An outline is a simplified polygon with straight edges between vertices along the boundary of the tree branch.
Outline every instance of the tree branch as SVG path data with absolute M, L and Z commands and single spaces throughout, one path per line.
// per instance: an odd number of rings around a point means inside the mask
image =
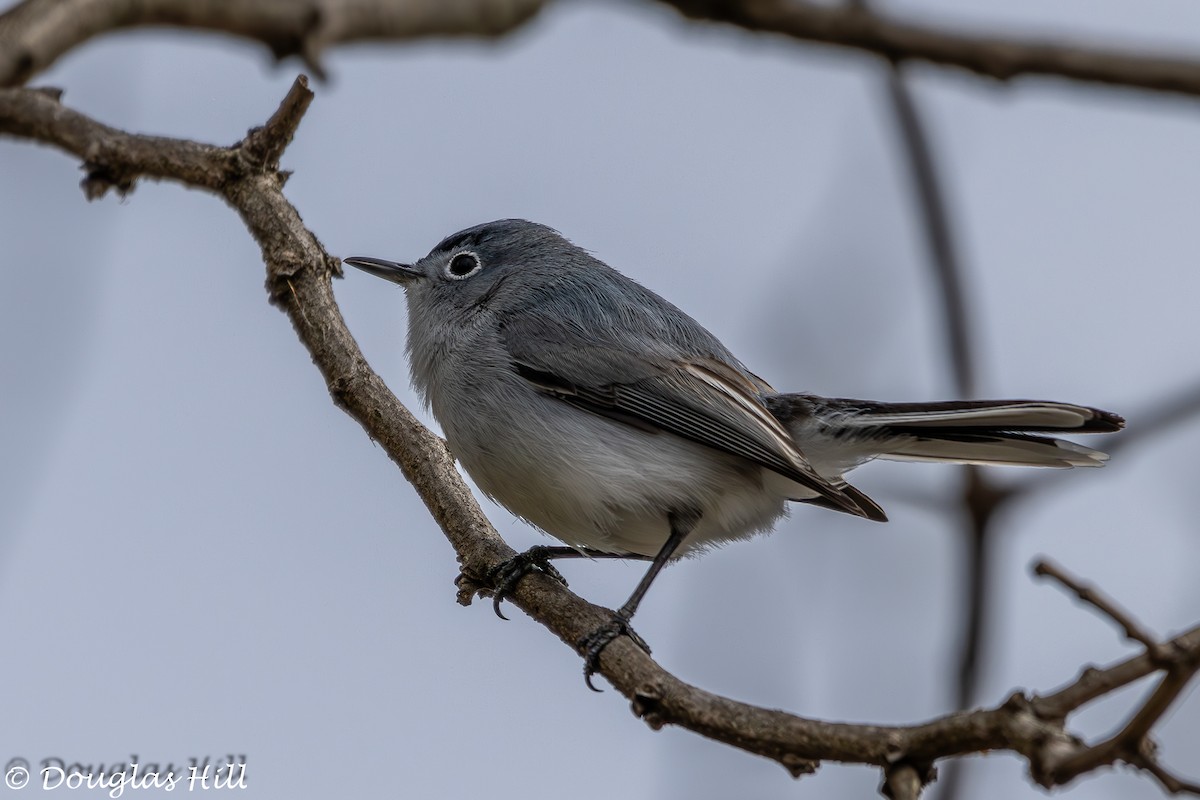
M 278 170 L 280 157 L 291 142 L 296 130 L 313 98 L 313 93 L 309 90 L 307 76 L 300 75 L 279 107 L 263 127 L 252 129 L 245 139 L 242 145 L 248 157 L 261 164 L 268 170 Z
M 1200 61 L 1191 58 L 1144 55 L 1129 51 L 1083 46 L 1055 41 L 986 36 L 909 23 L 849 5 L 808 2 L 804 0 L 660 0 L 689 18 L 730 24 L 756 32 L 775 33 L 801 40 L 865 50 L 892 61 L 919 60 L 964 70 L 979 76 L 1006 82 L 1025 75 L 1056 76 L 1086 82 L 1200 96 Z
M 1037 576 L 1053 579 L 1071 591 L 1083 602 L 1092 606 L 1103 615 L 1108 617 L 1120 627 L 1127 638 L 1143 645 L 1154 658 L 1161 659 L 1166 656 L 1158 651 L 1159 646 L 1154 636 L 1144 629 L 1132 616 L 1095 587 L 1085 583 L 1065 572 L 1062 568 L 1050 561 L 1043 559 L 1034 564 L 1033 572 Z
M 169 179 L 209 190 L 217 190 L 230 168 L 234 156 L 228 149 L 182 140 L 145 136 L 135 136 L 99 123 L 62 105 L 59 101 L 60 93 L 37 90 L 0 89 L 0 132 L 55 146 L 82 159 L 86 177 L 81 182 L 88 199 L 97 199 L 113 186 L 122 194 L 130 192 L 137 178 Z
M 0 87 L 21 85 L 53 64 L 60 56 L 88 40 L 106 32 L 137 27 L 168 26 L 219 32 L 262 42 L 278 60 L 294 55 L 300 56 L 315 75 L 325 76 L 319 59 L 326 46 L 343 41 L 402 40 L 436 36 L 466 36 L 497 37 L 522 25 L 538 12 L 546 0 L 407 0 L 401 3 L 378 0 L 134 0 L 25 0 L 0 16 Z
M 1121 627 L 1127 638 L 1142 644 L 1145 648 L 1145 656 L 1152 665 L 1165 668 L 1165 674 L 1155 689 L 1120 730 L 1108 739 L 1074 754 L 1053 768 L 1054 782 L 1065 783 L 1084 773 L 1121 761 L 1150 772 L 1169 792 L 1200 794 L 1200 788 L 1172 776 L 1158 763 L 1156 747 L 1149 738 L 1151 730 L 1180 696 L 1200 668 L 1200 654 L 1182 652 L 1160 643 L 1113 601 L 1093 587 L 1070 575 L 1053 563 L 1041 559 L 1033 568 L 1036 575 L 1053 579 Z
M 924 236 L 929 252 L 929 264 L 939 296 L 943 327 L 942 338 L 947 347 L 950 370 L 958 396 L 966 399 L 974 396 L 977 383 L 974 366 L 976 362 L 973 332 L 968 321 L 970 317 L 961 263 L 955 243 L 941 181 L 927 131 L 899 63 L 894 63 L 888 73 L 888 97 L 901 144 L 906 154 Z
M 397 41 L 434 36 L 499 37 L 526 24 L 549 0 L 408 0 L 402 3 L 378 0 L 31 0 L 25 0 L 0 16 L 0 86 L 19 86 L 51 66 L 61 55 L 94 37 L 114 30 L 152 26 L 172 26 L 221 32 L 263 43 L 278 60 L 293 55 L 301 57 L 315 75 L 324 76 L 320 56 L 329 45 L 357 41 Z M 1057 76 L 1078 81 L 1200 96 L 1200 61 L 1182 57 L 1157 56 L 1055 41 L 986 36 L 909 23 L 861 9 L 796 0 L 659 0 L 693 19 L 733 24 L 752 31 L 776 33 L 800 40 L 864 50 L 891 60 L 918 60 L 956 68 L 1003 82 L 1027 75 Z

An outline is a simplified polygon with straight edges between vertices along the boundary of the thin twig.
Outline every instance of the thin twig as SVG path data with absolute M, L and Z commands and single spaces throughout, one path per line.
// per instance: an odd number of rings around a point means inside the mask
M 243 142 L 243 151 L 264 169 L 277 170 L 279 166 L 279 160 L 284 151 L 291 142 L 301 120 L 314 96 L 309 88 L 307 76 L 301 75 L 296 79 L 288 93 L 276 111 L 263 127 L 252 129 Z
M 963 270 L 955 243 L 941 179 L 929 140 L 929 136 L 903 73 L 903 67 L 897 63 L 888 72 L 888 98 L 905 152 L 921 218 L 925 241 L 929 249 L 929 263 L 940 298 L 939 309 L 943 322 L 942 339 L 948 350 L 951 373 L 958 396 L 965 399 L 975 396 L 976 387 L 974 335 L 969 322 L 971 316 L 963 278 Z
M 1162 669 L 1162 662 L 1153 658 L 1149 653 L 1143 652 L 1102 668 L 1088 666 L 1068 685 L 1042 696 L 1036 696 L 1030 699 L 1030 706 L 1039 718 L 1052 721 L 1063 720 L 1073 712 L 1093 701 L 1109 694 L 1121 687 L 1130 685 Z M 1184 662 L 1200 653 L 1200 626 L 1161 644 L 1170 659 Z
M 1158 761 L 1151 761 L 1150 763 L 1136 765 L 1152 775 L 1169 794 L 1191 794 L 1200 796 L 1200 783 L 1180 778 L 1169 772 Z
M 1121 627 L 1127 638 L 1144 645 L 1146 662 L 1154 668 L 1165 670 L 1165 674 L 1148 698 L 1137 707 L 1120 730 L 1107 739 L 1070 755 L 1052 766 L 1049 770 L 1055 783 L 1064 785 L 1080 775 L 1122 761 L 1147 771 L 1166 788 L 1174 793 L 1200 793 L 1196 787 L 1169 774 L 1158 762 L 1156 748 L 1149 738 L 1151 731 L 1190 684 L 1200 666 L 1200 657 L 1181 650 L 1169 643 L 1165 645 L 1140 626 L 1127 611 L 1094 587 L 1067 573 L 1061 567 L 1041 559 L 1033 568 L 1036 575 L 1053 579 Z M 1077 685 L 1094 679 L 1086 674 L 1077 681 Z
M 1049 578 L 1056 581 L 1072 592 L 1084 603 L 1092 606 L 1119 626 L 1127 638 L 1143 645 L 1152 659 L 1161 661 L 1167 656 L 1159 650 L 1160 646 L 1156 637 L 1142 627 L 1130 614 L 1094 586 L 1072 576 L 1060 567 L 1047 559 L 1042 558 L 1033 565 L 1033 572 L 1036 576 Z

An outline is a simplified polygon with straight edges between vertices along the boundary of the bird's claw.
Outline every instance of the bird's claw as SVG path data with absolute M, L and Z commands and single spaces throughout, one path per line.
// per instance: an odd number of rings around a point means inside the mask
M 509 619 L 501 612 L 501 602 L 511 595 L 522 578 L 531 572 L 540 572 L 566 586 L 567 582 L 550 560 L 549 548 L 542 546 L 536 546 L 501 563 L 488 572 L 487 580 L 493 588 L 493 609 L 497 616 L 505 620 Z
M 594 692 L 603 691 L 593 686 L 592 677 L 599 670 L 599 658 L 604 649 L 614 640 L 622 635 L 628 636 L 636 645 L 649 655 L 650 648 L 643 638 L 633 630 L 629 618 L 618 612 L 606 623 L 577 641 L 577 647 L 582 653 L 584 660 L 584 673 L 586 686 Z

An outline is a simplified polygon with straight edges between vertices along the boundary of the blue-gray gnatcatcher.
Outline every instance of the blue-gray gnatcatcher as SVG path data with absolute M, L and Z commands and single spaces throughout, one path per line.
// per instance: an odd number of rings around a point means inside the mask
M 582 642 L 589 679 L 603 646 L 623 632 L 654 577 L 672 558 L 770 529 L 794 500 L 885 522 L 882 509 L 843 477 L 852 468 L 872 459 L 1054 467 L 1101 466 L 1107 455 L 1077 444 L 1036 434 L 1046 432 L 1112 432 L 1124 427 L 1122 417 L 1097 409 L 1064 403 L 1020 400 L 925 403 L 886 403 L 779 393 L 745 367 L 707 330 L 675 306 L 601 262 L 548 227 L 521 220 L 504 220 L 472 227 L 448 237 L 414 265 L 358 256 L 344 262 L 405 287 L 408 307 L 408 352 L 415 386 L 443 428 L 450 449 L 479 487 L 498 503 L 569 546 L 537 548 L 499 575 L 496 604 L 532 566 L 549 570 L 548 558 L 582 555 L 651 559 L 651 568 L 611 623 Z

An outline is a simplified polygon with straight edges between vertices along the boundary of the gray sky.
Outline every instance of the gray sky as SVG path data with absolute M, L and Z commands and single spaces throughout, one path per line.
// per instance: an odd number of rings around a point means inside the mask
M 8 686 L 0 756 L 102 763 L 246 754 L 252 796 L 813 798 L 872 796 L 878 772 L 829 764 L 796 785 L 777 766 L 674 729 L 651 733 L 617 694 L 585 691 L 577 656 L 517 612 L 503 624 L 484 602 L 464 610 L 454 603 L 454 555 L 409 486 L 356 425 L 335 408 L 284 317 L 266 303 L 260 253 L 233 212 L 209 195 L 145 183 L 127 200 L 83 201 L 76 162 L 52 150 L 0 140 L 0 226 L 9 263 L 0 297 L 0 555 L 0 665 Z M 936 399 L 951 393 L 904 168 L 884 109 L 880 66 L 864 57 L 688 24 L 652 7 L 563 4 L 502 44 L 443 42 L 340 49 L 286 159 L 289 197 L 332 253 L 416 259 L 450 231 L 513 215 L 543 221 L 686 309 L 778 388 L 890 400 Z M 1199 170 L 1194 102 L 1041 80 L 1004 88 L 933 68 L 912 70 L 942 163 L 981 340 L 982 394 L 1085 402 L 1124 413 L 1130 422 L 1200 374 Z M 637 626 L 666 668 L 706 689 L 811 716 L 850 721 L 915 722 L 949 710 L 959 608 L 957 521 L 938 510 L 957 484 L 952 469 L 883 463 L 856 472 L 856 483 L 890 510 L 888 527 L 801 507 L 773 534 L 667 570 L 642 607 Z M 1194 423 L 1124 451 L 1106 470 L 1045 475 L 1056 485 L 1002 519 L 996 567 L 996 614 L 980 703 L 998 703 L 1014 688 L 1046 689 L 1131 651 L 1108 624 L 1027 575 L 1030 560 L 1043 553 L 1095 581 L 1160 632 L 1200 620 Z M 270 67 L 259 49 L 213 37 L 154 31 L 109 36 L 70 55 L 36 83 L 65 87 L 67 103 L 117 127 L 228 144 L 267 118 L 299 69 Z M 896 13 L 1195 50 L 1200 43 L 1200 7 L 1190 2 L 900 3 Z M 373 366 L 410 405 L 401 292 L 355 273 L 335 286 L 345 316 Z M 1159 729 L 1165 762 L 1200 779 L 1200 705 L 1192 698 Z M 574 589 L 595 602 L 620 604 L 643 565 L 571 563 L 564 569 Z M 1040 797 L 1015 757 L 973 760 L 972 798 Z M 1160 797 L 1153 782 L 1123 771 L 1084 779 L 1068 797 Z M 1113 729 L 1134 694 L 1080 715 L 1090 736 Z M 515 548 L 545 540 L 491 505 L 488 514 Z

